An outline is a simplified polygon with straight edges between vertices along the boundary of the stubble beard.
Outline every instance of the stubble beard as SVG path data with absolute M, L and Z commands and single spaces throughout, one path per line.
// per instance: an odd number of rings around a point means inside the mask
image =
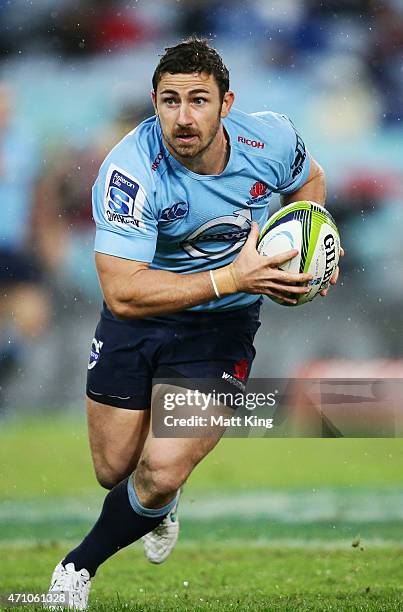
M 179 147 L 175 142 L 175 137 L 168 137 L 164 134 L 164 138 L 169 147 L 175 154 L 179 158 L 185 160 L 194 160 L 201 157 L 210 147 L 217 135 L 221 125 L 220 116 L 219 116 L 214 126 L 210 130 L 206 138 L 207 138 L 206 142 L 198 147 L 188 146 L 185 144 Z

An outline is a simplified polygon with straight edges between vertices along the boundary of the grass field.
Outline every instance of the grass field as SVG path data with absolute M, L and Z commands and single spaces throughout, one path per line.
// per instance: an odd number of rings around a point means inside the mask
M 181 505 L 181 537 L 177 548 L 167 563 L 157 567 L 145 562 L 139 543 L 122 551 L 101 567 L 93 584 L 91 610 L 173 611 L 178 610 L 403 610 L 403 490 L 401 486 L 403 470 L 403 446 L 398 439 L 269 440 L 229 439 L 222 441 L 215 451 L 198 467 L 187 484 Z M 59 417 L 1 424 L 0 447 L 0 591 L 3 595 L 2 610 L 9 609 L 3 596 L 15 592 L 46 592 L 52 568 L 84 535 L 98 514 L 104 493 L 96 484 L 89 458 L 84 419 Z M 33 605 L 21 610 L 36 610 Z

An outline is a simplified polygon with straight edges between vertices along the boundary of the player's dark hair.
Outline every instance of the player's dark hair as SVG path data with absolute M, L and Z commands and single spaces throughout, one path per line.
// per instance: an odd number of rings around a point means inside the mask
M 189 74 L 196 72 L 203 72 L 213 75 L 219 87 L 220 95 L 222 101 L 225 93 L 229 90 L 229 72 L 223 62 L 222 58 L 214 48 L 210 46 L 207 40 L 199 38 L 193 36 L 173 47 L 169 47 L 165 49 L 165 53 L 161 58 L 157 66 L 153 75 L 152 82 L 154 92 L 156 92 L 157 86 L 161 78 L 164 73 L 176 74 L 180 73 Z

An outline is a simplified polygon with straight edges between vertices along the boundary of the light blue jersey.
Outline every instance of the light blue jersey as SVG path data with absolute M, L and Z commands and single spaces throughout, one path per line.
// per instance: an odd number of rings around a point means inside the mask
M 270 200 L 273 192 L 284 194 L 292 193 L 304 184 L 309 174 L 309 157 L 306 153 L 304 144 L 287 117 L 270 112 L 249 115 L 233 109 L 223 123 L 229 139 L 230 155 L 226 168 L 220 175 L 201 175 L 188 170 L 173 157 L 164 145 L 159 120 L 154 116 L 142 123 L 115 146 L 103 163 L 93 190 L 93 213 L 97 228 L 95 244 L 95 251 L 128 259 L 149 263 L 151 268 L 171 271 L 184 274 L 209 270 L 227 265 L 236 257 L 246 240 L 253 220 L 262 228 L 270 213 Z M 237 293 L 196 307 L 191 310 L 219 310 L 245 307 L 257 300 L 256 295 Z

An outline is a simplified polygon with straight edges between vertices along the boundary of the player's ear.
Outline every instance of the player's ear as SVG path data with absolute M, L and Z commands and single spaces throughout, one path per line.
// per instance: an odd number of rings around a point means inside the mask
M 233 91 L 229 90 L 224 95 L 224 96 L 221 109 L 221 113 L 220 113 L 222 118 L 226 117 L 229 113 L 233 104 L 235 97 L 235 95 Z
M 155 114 L 158 115 L 157 106 L 156 95 L 155 91 L 151 91 L 151 98 L 153 106 L 154 106 Z

